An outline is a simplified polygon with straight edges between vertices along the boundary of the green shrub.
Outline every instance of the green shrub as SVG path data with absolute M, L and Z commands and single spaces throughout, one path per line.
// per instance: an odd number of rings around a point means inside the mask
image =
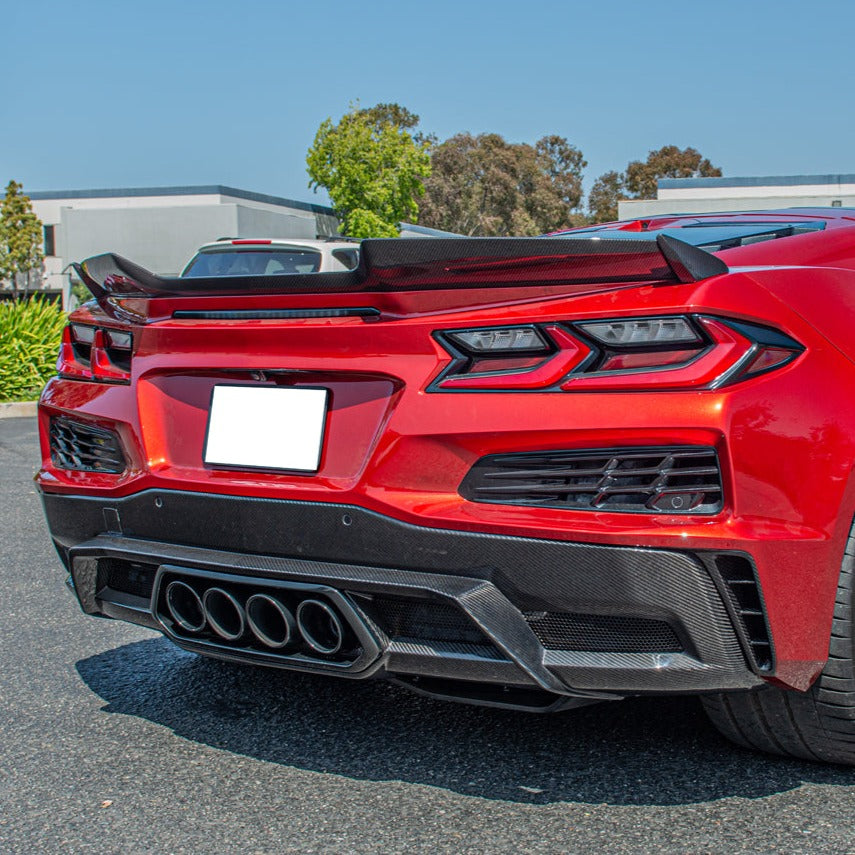
M 76 299 L 76 305 L 78 306 L 94 298 L 89 289 L 81 282 L 73 281 L 71 287 L 72 294 Z
M 0 303 L 0 402 L 28 400 L 35 399 L 48 379 L 55 373 L 57 356 L 66 317 L 59 305 L 37 298 L 27 301 L 13 301 Z

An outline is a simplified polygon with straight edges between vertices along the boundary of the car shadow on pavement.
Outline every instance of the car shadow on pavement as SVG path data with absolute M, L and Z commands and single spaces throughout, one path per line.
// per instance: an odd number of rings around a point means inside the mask
M 215 661 L 183 652 L 161 637 L 116 648 L 78 662 L 76 668 L 87 686 L 106 702 L 103 711 L 138 717 L 166 727 L 184 739 L 267 762 L 369 781 L 401 781 L 438 787 L 482 798 L 532 804 L 563 802 L 632 805 L 678 805 L 731 797 L 758 798 L 799 787 L 804 782 L 852 785 L 855 774 L 850 770 L 765 756 L 742 750 L 722 739 L 707 722 L 697 700 L 690 698 L 653 698 L 601 704 L 559 714 L 545 715 L 481 708 L 431 700 L 381 681 L 353 682 Z

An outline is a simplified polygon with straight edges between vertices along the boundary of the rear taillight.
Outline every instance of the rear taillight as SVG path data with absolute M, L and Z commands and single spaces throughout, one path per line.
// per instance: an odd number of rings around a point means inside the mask
M 70 323 L 65 329 L 63 333 L 57 365 L 57 371 L 63 378 L 118 383 L 126 383 L 130 381 L 132 346 L 132 336 L 130 332 Z
M 585 321 L 559 324 L 533 324 L 508 327 L 446 331 L 436 336 L 454 359 L 432 386 L 431 390 L 559 390 L 569 391 L 604 390 L 614 391 L 712 389 L 779 368 L 796 358 L 805 348 L 787 335 L 763 326 L 699 314 Z
M 92 332 L 92 339 L 88 342 L 83 341 L 75 332 L 75 325 L 67 325 L 63 331 L 57 365 L 57 371 L 62 377 L 77 379 L 91 379 L 90 359 L 91 353 L 91 343 L 94 338 L 94 328 L 88 327 L 83 328 Z
M 439 388 L 469 390 L 542 389 L 556 384 L 590 355 L 589 349 L 570 335 L 562 326 L 546 325 L 540 329 L 530 326 L 451 332 L 441 340 L 455 358 L 454 363 L 438 381 Z M 479 340 L 469 336 L 476 333 L 485 337 Z M 534 329 L 536 336 L 529 334 Z

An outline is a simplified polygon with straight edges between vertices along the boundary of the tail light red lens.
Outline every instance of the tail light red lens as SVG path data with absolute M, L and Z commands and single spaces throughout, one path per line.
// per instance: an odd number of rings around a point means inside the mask
M 779 331 L 767 327 L 710 316 L 682 315 L 577 322 L 573 323 L 449 331 L 436 336 L 455 359 L 434 383 L 431 390 L 511 390 L 617 391 L 709 389 L 746 379 L 786 365 L 803 351 L 802 345 Z
M 699 340 L 690 357 L 677 364 L 672 361 L 676 356 L 673 350 L 653 350 L 662 361 L 655 366 L 630 370 L 604 370 L 601 363 L 594 365 L 589 373 L 569 377 L 561 387 L 566 390 L 578 390 L 599 389 L 615 391 L 666 390 L 696 388 L 711 388 L 721 385 L 731 372 L 752 350 L 752 341 L 718 319 L 698 318 L 699 326 L 704 334 Z M 628 353 L 645 352 L 642 350 L 633 350 Z
M 127 347 L 117 348 L 113 345 L 111 332 L 98 329 L 95 334 L 91 360 L 93 379 L 116 382 L 124 382 L 130 380 L 130 351 L 129 342 Z M 125 351 L 127 355 L 126 367 L 117 364 L 120 359 L 124 361 Z M 121 357 L 115 352 L 120 351 Z
M 600 371 L 624 371 L 648 368 L 655 368 L 684 363 L 697 356 L 697 349 L 656 352 L 617 353 L 607 356 L 600 367 Z
M 449 338 L 445 344 L 456 358 L 454 364 L 438 382 L 440 389 L 481 390 L 510 390 L 541 389 L 553 386 L 590 356 L 591 351 L 585 344 L 571 336 L 567 330 L 557 325 L 542 327 L 540 343 L 537 347 L 513 347 L 473 352 L 454 346 Z M 526 337 L 520 336 L 515 340 L 529 342 Z M 457 337 L 453 341 L 461 343 L 463 337 Z M 482 358 L 489 353 L 489 361 Z
M 64 329 L 57 367 L 58 374 L 64 378 L 115 383 L 126 383 L 130 381 L 130 370 L 132 351 L 132 336 L 130 332 L 100 328 L 78 324 L 71 324 Z

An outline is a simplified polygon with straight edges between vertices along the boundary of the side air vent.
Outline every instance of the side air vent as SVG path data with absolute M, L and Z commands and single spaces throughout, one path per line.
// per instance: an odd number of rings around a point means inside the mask
M 747 641 L 756 667 L 763 672 L 773 669 L 774 660 L 771 639 L 766 620 L 760 592 L 751 562 L 743 556 L 731 554 L 716 555 L 715 564 L 730 593 L 732 602 L 745 631 Z
M 49 437 L 52 463 L 58 468 L 79 471 L 121 474 L 127 467 L 118 436 L 114 432 L 87 424 L 63 418 L 51 418 Z
M 593 652 L 681 652 L 684 648 L 673 629 L 664 621 L 629 616 L 601 615 L 574 613 L 528 612 L 524 615 L 532 630 L 546 649 Z
M 722 506 L 722 488 L 719 464 L 715 450 L 707 447 L 677 447 L 628 448 L 493 455 L 479 460 L 461 483 L 460 492 L 465 499 L 477 502 L 523 505 L 568 509 L 644 512 L 710 514 L 720 511 Z

